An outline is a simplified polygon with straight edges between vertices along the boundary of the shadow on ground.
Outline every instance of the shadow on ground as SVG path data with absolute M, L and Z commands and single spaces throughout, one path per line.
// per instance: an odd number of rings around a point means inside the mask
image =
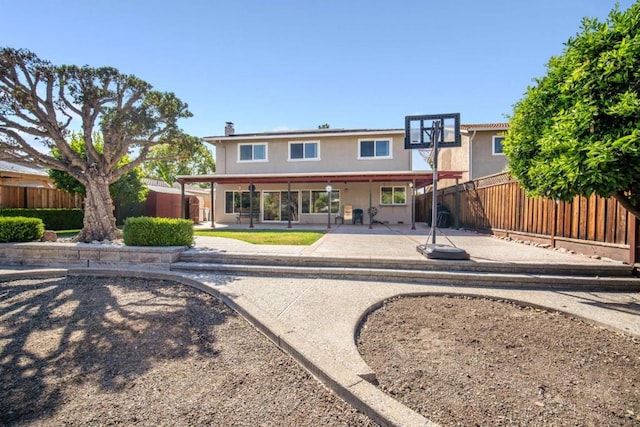
M 150 286 L 138 279 L 127 279 L 126 283 L 106 278 L 68 278 L 25 280 L 0 284 L 0 424 L 4 425 L 19 420 L 32 419 L 54 412 L 61 405 L 64 394 L 64 384 L 92 382 L 102 390 L 118 391 L 126 387 L 131 380 L 149 370 L 155 363 L 183 358 L 192 350 L 209 357 L 215 357 L 217 352 L 213 326 L 224 323 L 232 311 L 223 305 L 204 303 L 185 291 L 186 287 L 169 282 L 155 282 L 158 286 Z

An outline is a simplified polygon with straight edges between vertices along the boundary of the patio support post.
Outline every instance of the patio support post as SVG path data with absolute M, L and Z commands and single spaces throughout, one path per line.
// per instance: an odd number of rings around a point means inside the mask
M 460 194 L 459 187 L 459 180 L 460 179 L 456 178 L 455 183 L 455 211 L 454 224 L 454 228 L 458 229 L 459 227 L 459 220 L 461 212 Z
M 291 183 L 289 180 L 288 184 L 287 203 L 287 209 L 288 223 L 287 228 L 292 228 L 291 221 L 291 216 L 292 212 L 291 205 Z
M 181 218 L 183 219 L 187 218 L 185 216 L 185 186 L 184 182 L 180 182 L 181 186 Z
M 216 183 L 212 181 L 211 186 L 211 207 L 210 212 L 211 228 L 215 228 L 215 199 Z
M 248 188 L 250 193 L 250 210 L 249 214 L 250 222 L 249 228 L 254 228 L 253 219 L 253 197 L 255 189 L 255 184 L 251 183 Z
M 371 215 L 372 201 L 372 180 L 369 180 L 369 207 L 368 211 L 369 215 L 369 229 L 372 229 L 372 224 L 373 216 Z
M 331 229 L 331 199 L 332 187 L 329 182 L 325 188 L 327 192 L 328 196 L 328 212 L 327 225 L 327 229 Z

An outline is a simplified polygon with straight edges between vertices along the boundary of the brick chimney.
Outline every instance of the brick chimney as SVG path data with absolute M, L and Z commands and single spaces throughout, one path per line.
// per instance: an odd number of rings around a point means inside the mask
M 231 136 L 235 134 L 235 131 L 233 122 L 225 122 L 225 136 Z

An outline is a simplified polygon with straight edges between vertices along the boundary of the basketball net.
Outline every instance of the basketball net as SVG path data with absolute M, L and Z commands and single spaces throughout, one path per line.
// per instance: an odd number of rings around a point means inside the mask
M 433 167 L 433 156 L 434 150 L 431 148 L 422 148 L 418 149 L 418 152 L 425 162 L 427 162 L 432 169 Z

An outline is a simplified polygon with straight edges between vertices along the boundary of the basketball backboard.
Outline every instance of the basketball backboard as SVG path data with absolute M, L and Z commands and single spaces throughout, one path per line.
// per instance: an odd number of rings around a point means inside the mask
M 460 130 L 460 113 L 451 113 L 447 114 L 415 115 L 405 116 L 405 149 L 427 149 L 432 148 L 436 139 L 440 148 L 449 147 L 457 147 L 461 146 Z

